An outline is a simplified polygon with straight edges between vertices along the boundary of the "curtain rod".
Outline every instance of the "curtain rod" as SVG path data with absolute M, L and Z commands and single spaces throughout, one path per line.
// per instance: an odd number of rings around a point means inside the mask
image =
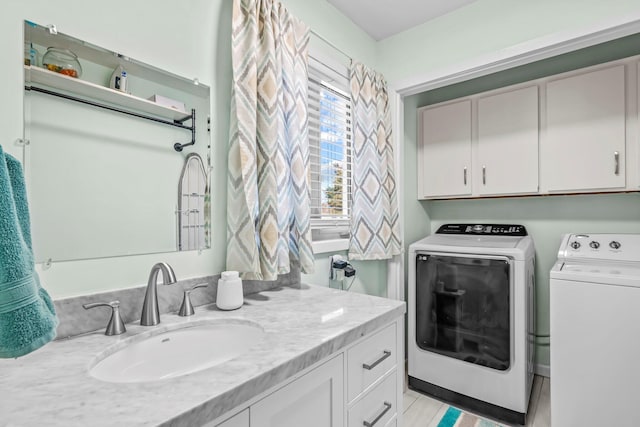
M 346 57 L 352 62 L 353 62 L 353 58 L 348 54 L 324 37 L 315 31 L 311 29 L 310 32 L 316 37 Z

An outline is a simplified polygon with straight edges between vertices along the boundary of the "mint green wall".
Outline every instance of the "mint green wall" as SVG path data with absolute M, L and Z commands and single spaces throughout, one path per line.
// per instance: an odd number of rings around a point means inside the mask
M 444 223 L 451 222 L 489 223 L 494 222 L 519 223 L 526 226 L 535 241 L 537 262 L 536 269 L 537 320 L 538 335 L 549 335 L 549 271 L 555 261 L 561 236 L 566 233 L 640 233 L 640 195 L 632 194 L 569 196 L 548 196 L 521 198 L 507 198 L 418 202 L 415 189 L 408 185 L 405 192 L 407 213 L 406 225 L 423 220 L 425 213 L 429 218 L 432 232 Z M 415 148 L 417 141 L 417 108 L 423 106 L 567 71 L 640 53 L 640 34 L 531 64 L 405 98 L 405 162 L 415 163 Z M 538 338 L 537 343 L 537 362 L 546 366 L 549 362 L 549 338 Z M 413 241 L 420 237 L 410 234 L 416 229 L 413 225 L 405 234 L 408 241 Z
M 170 262 L 180 279 L 215 274 L 223 269 L 225 236 L 225 198 L 226 142 L 228 137 L 230 83 L 230 29 L 231 1 L 192 0 L 186 8 L 184 3 L 176 0 L 159 0 L 153 2 L 153 7 L 147 2 L 128 3 L 125 8 L 109 7 L 96 7 L 95 3 L 77 0 L 60 0 L 53 2 L 42 0 L 10 1 L 3 3 L 3 11 L 0 15 L 0 46 L 4 56 L 3 65 L 0 69 L 0 79 L 3 83 L 3 112 L 0 116 L 0 143 L 11 153 L 21 157 L 21 149 L 13 144 L 16 139 L 22 137 L 23 109 L 23 20 L 28 19 L 43 25 L 55 24 L 59 31 L 88 41 L 188 78 L 196 77 L 211 88 L 211 103 L 213 160 L 212 217 L 213 222 L 212 249 L 199 252 L 185 252 L 54 263 L 47 271 L 37 266 L 43 283 L 55 299 L 59 298 L 145 284 L 151 265 L 159 261 Z
M 408 254 L 408 246 L 412 243 L 431 233 L 431 222 L 429 212 L 426 205 L 417 199 L 418 190 L 417 171 L 417 145 L 416 141 L 417 123 L 417 113 L 418 103 L 420 100 L 418 96 L 413 96 L 405 98 L 404 109 L 405 107 L 404 122 L 404 142 L 403 170 L 404 188 L 403 195 L 404 199 L 403 204 L 404 237 L 405 249 L 405 254 Z M 408 269 L 408 261 L 405 256 L 404 270 L 405 268 L 405 291 L 404 295 L 408 295 L 407 289 Z
M 425 94 L 405 98 L 405 194 L 405 237 L 407 245 L 435 231 L 440 225 L 450 222 L 489 223 L 498 222 L 525 224 L 536 245 L 536 273 L 537 325 L 538 335 L 549 335 L 549 272 L 556 259 L 561 236 L 566 233 L 640 233 L 640 194 L 610 194 L 563 196 L 547 196 L 520 198 L 477 199 L 469 200 L 418 201 L 415 182 L 417 129 L 416 120 L 417 108 L 425 104 L 424 99 L 430 97 Z M 536 362 L 545 365 L 549 364 L 549 338 L 538 338 L 536 350 Z M 439 92 L 438 97 L 452 98 Z
M 327 2 L 323 1 L 295 0 L 283 0 L 289 10 L 306 23 L 316 32 L 354 59 L 373 66 L 376 60 L 376 42 Z M 353 261 L 353 265 L 356 270 L 356 274 L 351 291 L 381 296 L 386 296 L 387 290 L 387 265 L 385 261 Z M 318 254 L 316 258 L 315 273 L 302 275 L 302 282 L 326 286 L 336 286 L 336 283 L 331 284 L 329 280 L 329 257 L 336 253 L 342 255 L 346 259 L 346 251 L 337 251 L 333 253 Z M 349 59 L 337 52 L 325 43 L 319 41 L 312 36 L 312 46 L 320 48 L 343 64 L 348 64 Z M 346 279 L 344 284 L 350 284 L 352 279 Z
M 356 275 L 351 278 L 346 278 L 342 284 L 345 288 L 350 286 L 349 291 L 385 297 L 387 294 L 386 282 L 387 274 L 387 263 L 379 261 L 349 261 L 356 270 Z M 347 260 L 347 251 L 337 251 L 333 253 L 320 254 L 316 256 L 315 262 L 316 271 L 312 274 L 306 275 L 302 275 L 302 282 L 315 284 L 323 286 L 338 287 L 342 285 L 338 282 L 333 282 L 329 280 L 330 257 L 336 254 L 341 255 L 344 260 Z
M 151 266 L 158 261 L 168 261 L 174 268 L 179 279 L 216 274 L 224 269 L 226 238 L 226 177 L 231 79 L 231 58 L 230 48 L 232 0 L 192 0 L 186 4 L 177 0 L 161 0 L 129 3 L 124 7 L 96 7 L 95 3 L 77 0 L 60 0 L 53 2 L 42 0 L 4 1 L 0 21 L 0 48 L 3 53 L 3 65 L 0 69 L 0 80 L 3 86 L 3 112 L 0 116 L 0 144 L 11 154 L 22 157 L 22 149 L 13 143 L 23 136 L 23 49 L 22 38 L 23 20 L 28 19 L 43 25 L 55 24 L 60 31 L 186 77 L 198 77 L 201 82 L 211 87 L 211 140 L 213 149 L 212 248 L 201 252 L 185 252 L 54 263 L 50 269 L 44 270 L 37 266 L 43 282 L 55 299 L 145 284 Z M 374 66 L 376 51 L 375 42 L 325 1 L 283 0 L 284 5 L 317 32 L 354 57 Z M 386 288 L 386 274 L 380 272 L 387 267 L 382 262 L 359 268 L 358 276 L 364 281 L 359 290 L 379 294 Z
M 561 0 L 524 1 L 502 0 L 477 0 L 469 5 L 383 40 L 378 43 L 378 67 L 392 84 L 399 80 L 452 66 L 535 39 L 559 32 L 574 30 L 613 18 L 627 16 L 640 13 L 640 3 L 636 0 Z
M 405 104 L 417 103 L 421 106 L 438 103 L 457 98 L 529 81 L 586 67 L 632 56 L 640 55 L 640 33 L 615 40 L 536 62 L 451 85 L 406 98 Z M 412 107 L 405 106 L 405 112 L 415 118 Z
M 443 223 L 452 222 L 469 222 L 474 223 L 499 222 L 523 224 L 533 238 L 536 250 L 537 335 L 549 335 L 549 272 L 556 260 L 561 236 L 566 233 L 640 233 L 640 194 L 617 194 L 611 195 L 558 196 L 503 199 L 486 199 L 424 202 L 426 209 L 430 214 L 433 232 Z M 549 339 L 540 337 L 537 341 L 536 362 L 545 365 L 549 365 Z
M 494 53 L 553 34 L 580 29 L 612 19 L 640 14 L 640 3 L 636 0 L 578 0 L 522 2 L 507 0 L 477 0 L 469 5 L 378 42 L 377 47 L 377 69 L 384 74 L 391 87 L 396 87 L 402 80 L 462 65 Z M 439 221 L 447 221 L 437 216 L 445 211 L 436 211 L 429 203 L 417 201 L 416 166 L 416 109 L 421 106 L 471 94 L 593 64 L 595 55 L 602 62 L 640 53 L 640 36 L 625 38 L 623 43 L 610 44 L 569 55 L 560 62 L 556 59 L 543 61 L 535 67 L 528 65 L 491 76 L 466 82 L 429 93 L 404 98 L 404 122 L 405 130 L 403 150 L 404 184 L 404 229 L 405 247 L 429 233 Z M 474 205 L 451 201 L 440 204 L 452 203 L 463 210 L 470 209 L 469 218 L 475 215 Z M 508 202 L 500 200 L 488 200 L 489 206 L 495 206 L 497 219 L 501 204 Z M 570 198 L 567 202 L 569 209 L 576 209 L 581 205 Z M 542 354 L 539 362 L 548 364 L 548 359 Z M 614 209 L 621 199 L 613 197 Z M 548 306 L 541 305 L 543 312 L 548 312 Z M 513 199 L 513 203 L 518 204 L 521 199 Z M 482 218 L 491 220 L 491 215 Z M 614 229 L 617 223 L 611 224 Z
M 157 0 L 152 8 L 142 2 L 128 5 L 123 15 L 118 8 L 96 8 L 88 2 L 77 0 L 46 1 L 42 0 L 8 0 L 0 17 L 0 43 L 6 64 L 0 68 L 0 79 L 3 83 L 3 113 L 0 117 L 0 143 L 11 153 L 20 155 L 20 150 L 12 142 L 22 136 L 22 19 L 29 19 L 42 24 L 56 23 L 59 30 L 187 77 L 196 77 L 211 87 L 212 141 L 214 149 L 213 248 L 204 252 L 171 253 L 161 258 L 171 263 L 181 278 L 219 273 L 224 267 L 226 189 L 225 182 L 231 73 L 230 58 L 230 32 L 231 0 L 193 0 L 188 7 L 176 0 Z M 518 2 L 506 0 L 479 0 L 466 7 L 377 43 L 325 1 L 284 0 L 285 5 L 314 30 L 351 56 L 376 67 L 385 74 L 391 84 L 400 79 L 469 60 L 481 55 L 562 30 L 575 28 L 612 17 L 638 11 L 640 6 L 636 0 L 619 0 L 608 2 L 589 0 Z M 120 287 L 143 285 L 150 266 L 160 257 L 153 255 L 75 262 L 59 263 L 41 274 L 56 298 Z M 422 102 L 417 96 L 405 99 L 405 144 L 403 157 L 405 237 L 407 244 L 427 234 L 433 221 L 440 221 L 447 210 L 416 201 L 415 130 L 415 109 Z M 369 262 L 357 267 L 363 290 L 380 295 L 386 284 L 386 263 Z M 309 277 L 321 282 L 328 255 L 318 256 L 318 272 Z M 615 210 L 627 201 L 626 196 L 611 199 Z M 578 203 L 569 200 L 570 209 L 577 209 Z M 449 203 L 473 203 L 469 202 L 438 202 L 445 206 Z M 508 201 L 494 201 L 496 207 Z M 118 22 L 117 30 L 112 26 L 111 22 Z M 469 215 L 474 216 L 474 204 Z
M 287 6 L 288 10 L 308 25 L 315 32 L 326 39 L 352 58 L 374 67 L 377 57 L 377 46 L 376 42 L 348 18 L 342 14 L 332 5 L 328 2 L 323 0 L 280 0 Z M 348 59 L 329 48 L 328 52 L 347 63 Z M 312 35 L 312 43 L 317 42 Z

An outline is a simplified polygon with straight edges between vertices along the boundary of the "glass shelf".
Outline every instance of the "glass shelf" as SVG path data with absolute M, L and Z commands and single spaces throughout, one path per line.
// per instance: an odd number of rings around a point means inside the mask
M 62 90 L 68 93 L 107 103 L 124 107 L 128 109 L 142 112 L 168 119 L 175 120 L 182 120 L 191 115 L 163 106 L 151 101 L 89 82 L 57 73 L 38 67 L 24 65 L 26 86 L 38 86 L 42 85 L 51 88 Z

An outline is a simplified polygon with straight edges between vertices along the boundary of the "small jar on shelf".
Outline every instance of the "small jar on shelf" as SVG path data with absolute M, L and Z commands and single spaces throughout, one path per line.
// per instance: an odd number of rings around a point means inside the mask
M 49 47 L 43 57 L 42 62 L 43 68 L 72 77 L 79 78 L 82 73 L 82 69 L 76 54 L 67 49 L 53 47 Z

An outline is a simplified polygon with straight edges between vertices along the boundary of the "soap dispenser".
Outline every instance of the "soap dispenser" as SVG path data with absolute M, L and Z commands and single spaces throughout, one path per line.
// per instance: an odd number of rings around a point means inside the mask
M 242 282 L 237 271 L 226 271 L 221 273 L 221 277 L 218 282 L 216 304 L 217 307 L 222 310 L 232 310 L 240 308 L 243 304 L 243 291 Z

